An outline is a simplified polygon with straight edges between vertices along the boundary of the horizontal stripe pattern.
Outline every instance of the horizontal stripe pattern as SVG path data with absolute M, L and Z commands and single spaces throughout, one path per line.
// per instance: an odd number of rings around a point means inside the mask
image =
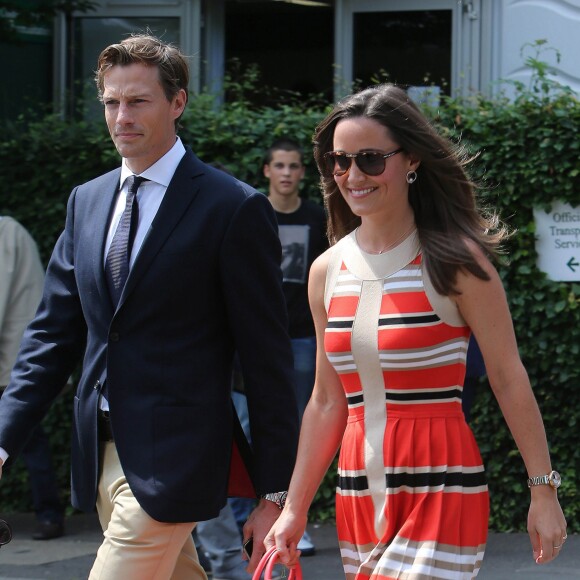
M 347 402 L 349 406 L 349 407 L 354 408 L 360 407 L 360 406 L 364 405 L 364 396 L 362 392 L 358 392 L 360 393 L 349 393 L 347 396 Z
M 382 314 L 380 317 L 378 322 L 379 328 L 384 327 L 396 328 L 413 327 L 419 327 L 428 325 L 432 325 L 440 323 L 439 317 L 433 313 L 412 313 L 405 314 L 396 313 L 392 314 Z
M 333 366 L 338 374 L 341 374 L 347 372 L 352 372 L 356 371 L 356 365 L 352 353 L 346 352 L 342 352 L 338 353 L 336 352 L 334 353 L 327 353 L 327 357 L 329 361 Z
M 462 387 L 445 387 L 437 389 L 422 389 L 386 390 L 386 399 L 387 403 L 404 405 L 411 404 L 452 403 L 461 403 L 462 395 Z
M 373 579 L 430 580 L 438 579 L 445 580 L 468 580 L 477 576 L 482 563 L 485 545 L 459 547 L 430 541 L 417 542 L 402 538 L 396 538 L 391 544 L 382 546 L 353 546 L 346 542 L 340 542 L 341 556 L 343 560 L 346 578 L 361 580 L 372 575 Z
M 352 330 L 353 323 L 355 318 L 342 318 L 336 317 L 328 320 L 327 327 L 327 331 L 339 331 Z
M 419 264 L 410 264 L 405 268 L 394 273 L 389 277 L 384 279 L 383 286 L 383 292 L 390 293 L 405 292 L 415 289 L 419 290 L 423 287 L 421 270 Z
M 400 580 L 467 579 L 477 575 L 484 554 L 489 506 L 485 474 L 475 439 L 462 418 L 461 404 L 469 331 L 468 327 L 447 325 L 433 308 L 425 291 L 420 255 L 405 266 L 392 271 L 384 278 L 359 279 L 344 263 L 355 266 L 356 256 L 349 254 L 342 266 L 329 300 L 325 347 L 327 357 L 341 379 L 349 409 L 349 417 L 340 452 L 337 486 L 337 527 L 346 579 Z M 375 335 L 368 319 L 376 320 Z M 372 275 L 380 270 L 374 261 Z M 382 400 L 385 406 L 382 413 L 378 410 Z
M 379 359 L 383 370 L 411 370 L 419 368 L 430 368 L 458 362 L 466 364 L 467 342 L 465 336 L 422 348 L 389 350 L 379 350 Z
M 343 264 L 339 273 L 333 293 L 334 296 L 340 296 L 359 295 L 362 287 L 362 281 L 350 273 Z
M 456 466 L 414 467 L 401 467 L 391 468 L 385 473 L 386 489 L 386 494 L 397 494 L 402 492 L 414 494 L 435 493 L 439 492 L 448 493 L 479 493 L 487 490 L 486 478 L 482 465 L 472 467 Z M 337 493 L 341 495 L 350 495 L 355 492 L 359 495 L 369 495 L 368 481 L 364 470 L 349 470 L 339 469 Z

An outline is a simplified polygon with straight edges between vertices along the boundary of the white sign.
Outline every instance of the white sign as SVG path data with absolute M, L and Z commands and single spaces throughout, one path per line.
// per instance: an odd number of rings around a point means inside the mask
M 534 215 L 536 227 L 536 250 L 538 255 L 537 264 L 538 268 L 547 274 L 548 278 L 555 281 L 580 281 L 580 207 L 574 207 L 561 202 L 554 202 L 549 213 L 538 209 L 534 209 Z

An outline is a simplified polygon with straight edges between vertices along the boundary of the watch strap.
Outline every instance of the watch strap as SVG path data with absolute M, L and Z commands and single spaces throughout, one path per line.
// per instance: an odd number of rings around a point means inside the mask
M 282 491 L 280 492 L 268 493 L 260 495 L 260 499 L 265 499 L 272 502 L 276 504 L 281 511 L 283 509 L 286 502 L 287 495 L 288 491 Z
M 527 482 L 529 488 L 536 486 L 543 485 L 548 485 L 557 490 L 560 486 L 562 481 L 561 476 L 558 472 L 554 470 L 547 474 L 539 476 L 535 476 L 528 478 Z
M 547 475 L 530 477 L 527 481 L 528 487 L 531 487 L 541 485 L 549 485 L 549 474 L 545 474 Z

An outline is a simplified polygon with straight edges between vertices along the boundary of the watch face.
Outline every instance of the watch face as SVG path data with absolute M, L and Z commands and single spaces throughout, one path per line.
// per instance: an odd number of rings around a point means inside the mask
M 561 478 L 560 474 L 556 471 L 552 471 L 549 477 L 550 485 L 556 489 L 560 487 L 561 483 Z

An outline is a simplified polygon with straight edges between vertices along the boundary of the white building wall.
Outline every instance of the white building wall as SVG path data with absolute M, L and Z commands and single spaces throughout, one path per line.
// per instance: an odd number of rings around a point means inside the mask
M 529 68 L 525 67 L 524 61 L 526 57 L 535 55 L 534 50 L 529 47 L 525 48 L 522 56 L 522 47 L 544 38 L 548 46 L 560 52 L 561 58 L 558 64 L 554 50 L 549 50 L 542 53 L 539 58 L 548 63 L 555 74 L 550 76 L 580 94 L 580 0 L 492 0 L 494 4 L 491 35 L 492 39 L 491 80 L 506 79 L 521 81 L 528 85 L 531 74 Z

